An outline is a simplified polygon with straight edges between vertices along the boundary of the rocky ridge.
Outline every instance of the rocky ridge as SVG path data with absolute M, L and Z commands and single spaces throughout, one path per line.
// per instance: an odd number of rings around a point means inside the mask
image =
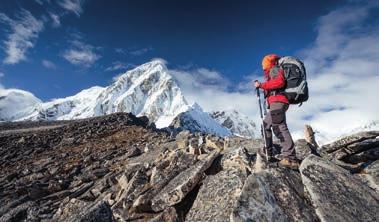
M 318 148 L 312 143 L 302 140 L 296 142 L 296 153 L 302 161 L 298 172 L 273 166 L 257 166 L 261 158 L 256 154 L 262 141 L 235 137 L 220 138 L 212 135 L 183 131 L 175 136 L 157 128 L 145 117 L 136 118 L 133 114 L 117 113 L 110 115 L 79 120 L 50 122 L 21 122 L 0 124 L 0 203 L 0 221 L 379 221 L 379 131 L 358 133 Z

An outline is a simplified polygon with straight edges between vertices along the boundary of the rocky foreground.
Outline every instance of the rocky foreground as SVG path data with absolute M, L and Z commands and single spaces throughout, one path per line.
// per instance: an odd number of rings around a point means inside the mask
M 209 135 L 193 134 L 182 132 L 175 136 L 162 130 L 158 130 L 145 118 L 137 118 L 130 114 L 117 114 L 75 121 L 6 123 L 0 124 L 0 222 L 7 221 L 379 221 L 379 132 L 362 132 L 316 149 L 314 145 L 302 140 L 296 142 L 297 155 L 302 161 L 299 171 L 283 169 L 273 166 L 267 167 L 260 165 L 256 153 L 261 145 L 260 141 L 243 139 L 237 137 L 224 139 Z

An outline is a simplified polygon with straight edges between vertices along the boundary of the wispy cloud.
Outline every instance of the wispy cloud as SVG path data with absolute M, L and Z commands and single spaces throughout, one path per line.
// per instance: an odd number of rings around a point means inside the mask
M 0 70 L 0 78 L 1 78 L 5 76 L 4 72 L 1 72 Z
M 153 47 L 150 46 L 148 47 L 136 49 L 132 49 L 128 50 L 120 48 L 116 48 L 115 51 L 116 53 L 120 54 L 125 55 L 140 56 L 145 54 L 149 52 L 154 50 Z
M 112 64 L 104 70 L 108 72 L 111 71 L 113 71 L 126 70 L 135 66 L 131 64 L 127 64 L 123 62 L 119 61 L 114 61 L 116 62 L 112 62 Z
M 116 53 L 121 54 L 127 54 L 126 50 L 125 50 L 121 48 L 116 48 L 115 51 Z
M 61 22 L 60 19 L 61 19 L 59 15 L 55 13 L 51 12 L 48 13 L 51 19 L 51 21 L 52 27 L 56 28 L 61 26 Z
M 147 48 L 143 48 L 135 50 L 130 51 L 129 54 L 133 55 L 134 56 L 140 56 L 148 52 L 153 50 L 153 48 L 151 47 L 145 47 Z
M 58 2 L 58 3 L 61 7 L 75 14 L 79 17 L 82 12 L 83 12 L 83 8 L 84 0 L 62 0 Z
M 5 24 L 9 26 L 10 28 L 9 34 L 4 42 L 4 45 L 6 57 L 3 61 L 6 64 L 15 64 L 23 60 L 26 60 L 26 54 L 29 49 L 33 48 L 38 37 L 44 26 L 43 22 L 34 17 L 29 11 L 23 9 L 17 14 L 15 19 L 10 18 L 6 15 L 4 13 L 0 13 L 0 22 Z
M 99 59 L 101 58 L 101 55 L 96 52 L 97 51 L 95 47 L 89 44 L 84 43 L 80 36 L 76 35 L 73 36 L 74 40 L 70 40 L 70 48 L 64 51 L 62 55 L 67 61 L 74 65 L 85 67 L 89 67 Z
M 48 69 L 56 69 L 56 65 L 52 62 L 48 60 L 42 60 L 42 62 L 41 62 L 44 67 Z

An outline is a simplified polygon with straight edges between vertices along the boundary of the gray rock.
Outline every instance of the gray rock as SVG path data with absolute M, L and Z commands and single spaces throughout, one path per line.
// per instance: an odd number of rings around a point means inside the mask
M 299 173 L 289 170 L 277 168 L 278 169 L 273 168 L 254 173 L 247 178 L 241 194 L 233 210 L 231 217 L 232 221 L 318 221 L 317 217 L 310 202 L 309 202 L 303 188 L 301 179 Z
M 0 217 L 0 222 L 23 221 L 39 221 L 34 217 L 33 212 L 34 211 L 35 211 L 36 206 L 34 202 L 28 201 L 30 202 L 26 202 L 10 210 L 6 213 Z
M 315 148 L 304 139 L 300 139 L 295 142 L 295 146 L 296 156 L 299 160 L 303 160 L 304 159 L 311 154 L 317 154 L 317 152 Z
M 121 184 L 121 188 L 117 194 L 115 199 L 116 203 L 112 206 L 112 210 L 113 210 L 116 218 L 123 221 L 123 220 L 127 220 L 129 219 L 129 215 L 128 211 L 132 205 L 133 201 L 139 196 L 147 184 L 148 182 L 148 178 L 146 174 L 145 170 L 138 170 L 132 178 L 127 184 L 124 184 L 122 177 L 119 181 L 120 186 Z
M 379 160 L 376 160 L 369 165 L 363 170 L 363 174 L 361 174 L 364 178 L 367 183 L 367 185 L 375 190 L 376 190 L 377 193 L 379 193 Z
M 230 213 L 231 215 L 232 208 L 241 192 L 244 181 L 246 177 L 242 173 L 235 170 L 225 170 L 215 175 L 211 175 L 206 178 L 203 183 L 199 191 L 195 201 L 192 207 L 186 217 L 186 221 L 229 221 Z
M 177 215 L 176 211 L 174 207 L 170 207 L 166 209 L 158 215 L 150 220 L 150 222 L 178 222 L 179 220 L 178 216 Z
M 288 219 L 276 202 L 274 194 L 266 183 L 262 177 L 252 174 L 246 180 L 242 190 L 241 194 L 236 203 L 230 216 L 232 222 L 265 221 L 288 221 Z
M 172 180 L 169 183 L 169 184 L 162 189 L 157 196 L 154 197 L 152 201 L 152 209 L 156 212 L 161 211 L 170 206 L 172 206 L 180 202 L 186 195 L 188 193 L 193 189 L 202 178 L 204 171 L 208 169 L 213 162 L 215 158 L 219 156 L 219 151 L 215 151 L 205 156 L 207 157 L 203 158 L 205 159 L 200 160 L 193 165 L 182 172 Z
M 378 160 L 379 158 L 379 144 L 377 147 L 367 150 L 354 154 L 347 156 L 345 156 L 344 158 L 340 159 L 345 162 L 355 164 L 365 162 Z
M 375 138 L 375 137 L 379 136 L 379 131 L 369 131 L 367 132 L 362 132 L 345 137 L 329 144 L 325 145 L 320 148 L 322 152 L 330 153 L 335 151 L 343 147 L 345 147 L 351 144 L 359 142 L 364 140 L 371 139 Z
M 58 210 L 54 216 L 53 221 L 77 222 L 110 222 L 114 221 L 112 212 L 108 204 L 102 201 L 93 203 L 82 201 L 74 198 L 66 202 L 62 203 Z
M 252 163 L 255 159 L 249 154 L 248 150 L 244 147 L 239 147 L 233 150 L 228 150 L 223 156 L 221 160 L 221 165 L 222 169 L 237 170 L 243 171 L 246 174 L 252 171 Z
M 350 157 L 360 153 L 361 152 L 367 151 L 372 152 L 371 149 L 379 148 L 379 138 L 374 138 L 372 139 L 368 139 L 358 142 L 353 143 L 345 147 L 343 147 L 339 149 L 334 152 L 329 154 L 333 159 L 340 160 L 347 162 L 351 161 L 349 159 Z
M 312 155 L 304 160 L 300 167 L 301 176 L 304 184 L 311 198 L 317 214 L 321 221 L 379 221 L 379 198 L 375 191 L 366 186 L 363 182 L 356 177 L 352 175 L 347 171 L 337 166 L 331 162 L 316 156 Z
M 194 165 L 196 162 L 195 156 L 191 155 L 187 153 L 183 150 L 176 150 L 174 151 L 168 152 L 157 158 L 155 162 L 155 166 L 152 170 L 150 178 L 150 183 L 151 189 L 150 189 L 136 199 L 133 204 L 134 211 L 141 212 L 152 211 L 151 206 L 151 201 L 168 183 L 180 173 L 186 170 L 190 166 Z

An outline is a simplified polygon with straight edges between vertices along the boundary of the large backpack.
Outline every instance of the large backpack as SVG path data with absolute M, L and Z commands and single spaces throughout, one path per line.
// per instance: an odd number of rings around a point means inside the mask
M 308 85 L 306 79 L 306 71 L 303 62 L 296 58 L 291 56 L 282 57 L 278 60 L 278 64 L 284 71 L 285 78 L 286 80 L 286 84 L 284 89 L 284 93 L 288 99 L 290 104 L 301 104 L 308 100 L 309 95 L 308 90 Z

